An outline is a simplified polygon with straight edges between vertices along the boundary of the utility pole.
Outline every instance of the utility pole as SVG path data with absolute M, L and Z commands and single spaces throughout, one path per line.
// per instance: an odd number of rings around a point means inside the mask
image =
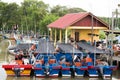
M 112 64 L 112 57 L 114 53 L 113 46 L 113 32 L 115 29 L 115 27 L 119 27 L 113 23 L 115 22 L 114 21 L 115 21 L 114 16 L 116 16 L 116 20 L 118 18 L 118 14 L 119 16 L 120 14 L 118 11 L 118 10 L 117 8 L 115 12 L 112 12 L 112 20 L 111 33 L 112 34 L 111 41 L 111 66 Z M 116 22 L 117 22 L 119 21 L 116 21 L 115 23 L 117 24 Z M 120 6 L 120 4 L 117 5 Z
M 112 21 L 111 32 L 112 36 L 111 41 L 111 51 L 110 55 L 111 59 L 111 64 L 112 66 L 112 62 L 113 50 L 113 33 L 114 21 L 114 12 L 112 12 Z
M 92 20 L 91 18 L 91 42 L 93 45 L 93 35 L 94 31 L 93 26 L 94 22 L 93 21 L 93 15 L 91 13 L 92 18 L 91 16 Z

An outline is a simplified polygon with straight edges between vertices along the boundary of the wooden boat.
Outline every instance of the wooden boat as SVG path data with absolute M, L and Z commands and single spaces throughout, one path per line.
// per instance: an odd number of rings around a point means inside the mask
M 92 65 L 94 64 L 90 62 L 88 64 L 87 62 L 88 70 L 87 69 L 89 77 L 99 77 L 99 74 L 97 69 L 96 66 Z
M 111 78 L 113 70 L 117 70 L 117 67 L 115 66 L 104 66 L 103 71 L 103 78 L 107 79 L 105 78 Z
M 7 64 L 9 65 L 2 65 L 2 68 L 4 68 L 8 76 L 30 76 L 31 71 L 32 67 L 32 65 L 11 65 Z M 15 70 L 15 69 L 19 69 L 19 73 L 18 75 L 16 71 Z
M 74 60 L 74 64 L 75 68 L 74 66 L 75 72 L 75 76 L 82 76 L 83 77 L 85 73 L 86 70 L 88 70 L 88 67 L 82 64 L 82 63 L 79 58 L 77 54 L 75 56 L 74 54 L 73 62 Z
M 13 47 L 9 48 L 8 47 L 8 52 L 11 54 L 15 55 L 19 53 L 21 52 L 19 51 L 23 51 L 23 54 L 25 50 L 29 50 L 32 45 L 32 44 L 25 43 L 21 44 L 23 43 L 19 44 Z
M 102 66 L 96 66 L 96 68 L 99 72 L 99 73 L 103 78 L 104 79 L 110 79 L 112 76 L 113 71 L 118 69 L 117 68 L 116 66 L 112 66 L 106 65 L 108 66 L 104 65 Z
M 38 44 L 38 47 L 35 52 L 38 53 L 36 57 L 37 63 L 38 64 L 34 65 L 34 71 L 36 72 L 34 72 L 36 77 L 58 77 L 59 76 L 59 72 L 61 68 L 61 66 L 59 65 L 55 55 L 52 54 L 55 50 L 53 43 L 45 40 L 43 39 L 39 41 L 41 42 Z
M 59 66 L 61 65 L 58 65 L 57 61 L 53 55 L 49 55 L 45 54 L 44 55 L 38 54 L 36 57 L 37 60 L 35 66 L 34 64 L 34 69 L 35 73 L 34 71 L 36 77 L 47 77 L 45 76 L 52 77 L 58 77 L 59 75 L 59 71 L 61 67 Z
M 23 50 L 26 50 L 30 48 L 28 47 L 32 44 L 20 44 L 15 47 L 10 48 L 10 46 L 8 50 L 11 54 L 15 55 L 14 56 L 14 59 L 11 60 L 10 63 L 6 64 L 7 65 L 2 65 L 2 66 L 5 70 L 8 76 L 30 76 L 30 75 L 32 68 L 32 64 L 30 64 L 28 58 L 25 57 L 30 55 L 27 55 L 27 52 L 23 52 Z M 26 58 L 28 63 L 27 65 L 24 61 L 25 61 Z M 19 52 L 22 51 L 22 53 Z
M 60 60 L 60 57 L 64 56 L 65 57 L 67 62 L 66 62 L 60 66 L 62 66 L 62 71 L 61 69 L 62 75 L 63 76 L 74 76 L 72 77 L 77 76 L 82 76 L 83 77 L 85 73 L 85 71 L 89 68 L 86 66 L 82 66 L 82 63 L 80 66 L 80 60 L 79 62 L 75 62 L 74 59 L 73 55 L 74 57 L 76 54 L 76 56 L 80 55 L 81 57 L 82 52 L 74 47 L 70 44 L 58 44 L 58 48 L 59 47 L 61 52 L 57 53 L 56 56 L 57 60 Z
M 44 74 L 45 70 L 44 72 L 44 66 L 43 68 L 44 64 L 44 57 L 42 55 L 38 54 L 36 57 L 36 61 L 34 67 L 34 73 L 36 77 L 45 77 L 45 72 Z

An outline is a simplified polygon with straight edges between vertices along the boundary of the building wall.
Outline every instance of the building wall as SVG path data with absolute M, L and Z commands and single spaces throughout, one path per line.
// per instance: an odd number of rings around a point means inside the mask
M 91 41 L 91 35 L 87 35 L 90 33 L 91 33 L 91 29 L 75 29 L 71 30 L 71 37 L 75 39 L 75 32 L 79 32 L 79 40 L 82 40 Z M 94 33 L 92 34 L 98 34 L 99 35 L 99 30 L 98 29 L 94 29 Z M 93 42 L 94 40 L 98 41 L 99 40 L 99 36 L 95 36 L 93 38 Z
M 93 16 L 88 15 L 90 16 L 88 16 L 77 22 L 72 25 L 73 26 L 79 26 L 77 27 L 82 26 L 87 27 L 88 26 L 92 26 L 93 25 L 95 27 L 99 27 L 97 26 L 101 27 L 106 26 L 104 24 L 94 18 L 91 17 Z M 93 23 L 92 21 L 93 18 Z

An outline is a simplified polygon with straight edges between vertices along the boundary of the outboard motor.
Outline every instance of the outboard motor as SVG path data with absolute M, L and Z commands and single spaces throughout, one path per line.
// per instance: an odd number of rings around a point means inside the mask
M 47 77 L 49 74 L 49 63 L 46 63 L 45 66 L 45 71 Z
M 15 65 L 13 69 L 14 72 L 16 77 L 20 77 L 20 66 L 19 65 Z

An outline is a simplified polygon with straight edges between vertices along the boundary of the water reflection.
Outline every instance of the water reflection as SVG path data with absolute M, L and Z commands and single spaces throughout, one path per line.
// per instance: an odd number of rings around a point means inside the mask
M 0 80 L 6 80 L 7 76 L 5 71 L 0 65 Z
M 8 77 L 7 80 L 102 80 L 99 78 L 85 78 L 81 77 L 73 78 L 69 77 L 63 78 L 38 78 L 32 77 L 34 78 L 26 77 Z

